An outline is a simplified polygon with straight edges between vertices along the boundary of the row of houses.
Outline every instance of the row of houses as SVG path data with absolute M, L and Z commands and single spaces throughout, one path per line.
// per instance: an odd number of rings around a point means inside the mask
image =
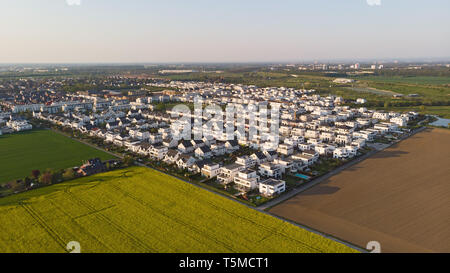
M 0 112 L 0 135 L 9 133 L 25 131 L 34 129 L 33 128 L 33 126 L 25 119 L 16 116 L 12 114 L 8 113 L 8 115 L 5 113 Z
M 176 88 L 180 91 L 176 99 L 183 102 L 194 103 L 200 97 L 204 103 L 240 108 L 234 119 L 221 129 L 208 131 L 205 123 L 208 119 L 203 114 L 209 111 L 204 108 L 201 114 L 195 112 L 183 113 L 152 111 L 151 100 L 142 97 L 134 102 L 122 102 L 130 107 L 108 108 L 100 113 L 86 115 L 75 108 L 66 113 L 52 114 L 42 111 L 34 113 L 35 117 L 75 129 L 131 151 L 175 166 L 193 173 L 199 173 L 209 178 L 216 177 L 218 182 L 227 185 L 231 184 L 242 191 L 260 190 L 261 194 L 278 193 L 284 188 L 282 178 L 285 174 L 300 172 L 306 170 L 319 161 L 321 157 L 342 159 L 354 157 L 369 142 L 388 133 L 397 132 L 411 120 L 417 117 L 417 113 L 404 113 L 373 111 L 362 107 L 357 109 L 342 105 L 342 98 L 333 96 L 321 97 L 312 90 L 297 90 L 290 88 L 260 88 L 253 86 L 216 83 L 188 82 L 175 82 L 152 84 L 159 87 Z M 236 152 L 242 145 L 255 150 L 252 155 L 237 158 L 233 164 L 223 166 L 223 160 L 216 160 L 222 156 Z M 203 133 L 203 138 L 196 140 L 179 140 L 179 132 L 185 130 L 187 126 L 193 134 Z M 275 122 L 279 130 L 278 144 L 274 148 L 270 133 Z M 279 117 L 272 119 L 267 108 L 273 102 L 279 107 Z M 226 118 L 226 113 L 223 112 L 208 121 L 218 123 Z M 245 129 L 234 131 L 231 140 L 226 130 L 228 126 Z M 259 133 L 254 137 L 249 137 L 249 132 L 253 129 Z M 193 126 L 199 122 L 203 124 L 200 129 Z M 251 118 L 256 122 L 252 125 L 248 125 Z M 180 122 L 180 117 L 188 118 Z

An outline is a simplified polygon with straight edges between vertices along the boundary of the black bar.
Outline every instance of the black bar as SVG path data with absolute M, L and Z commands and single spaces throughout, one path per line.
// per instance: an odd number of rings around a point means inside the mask
M 67 268 L 81 272 L 90 272 L 97 269 L 104 273 L 106 269 L 128 268 L 127 272 L 246 272 L 288 272 L 292 271 L 301 272 L 322 272 L 327 269 L 333 272 L 337 270 L 354 271 L 376 270 L 380 272 L 385 272 L 394 265 L 400 265 L 404 272 L 409 268 L 417 268 L 422 265 L 430 265 L 430 259 L 433 266 L 443 265 L 449 259 L 450 255 L 446 254 L 379 254 L 358 254 L 0 254 L 0 258 L 4 263 L 13 264 L 16 271 L 25 267 L 35 270 L 40 267 L 45 268 L 59 264 Z

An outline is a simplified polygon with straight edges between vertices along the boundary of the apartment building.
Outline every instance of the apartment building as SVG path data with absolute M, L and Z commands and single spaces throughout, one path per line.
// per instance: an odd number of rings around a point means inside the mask
M 246 192 L 250 191 L 257 188 L 260 178 L 256 171 L 254 170 L 246 169 L 248 170 L 243 170 L 238 172 L 236 176 L 234 178 L 235 188 L 241 191 Z
M 259 192 L 263 195 L 268 197 L 272 197 L 279 194 L 283 193 L 286 189 L 286 185 L 285 181 L 270 178 L 259 183 Z
M 226 166 L 224 166 L 222 167 L 217 177 L 217 181 L 222 184 L 228 184 L 232 182 L 234 182 L 234 178 L 238 173 L 239 171 L 244 170 L 244 166 L 234 163 L 231 164 Z

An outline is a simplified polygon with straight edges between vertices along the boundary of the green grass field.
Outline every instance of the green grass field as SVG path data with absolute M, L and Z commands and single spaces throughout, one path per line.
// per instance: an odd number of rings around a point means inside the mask
M 263 213 L 258 212 L 243 205 L 155 171 L 141 167 L 134 167 L 71 181 L 0 199 L 0 252 L 64 252 L 69 241 L 79 241 L 82 252 L 254 252 L 356 252 L 353 249 L 325 238 Z
M 24 178 L 25 176 L 30 175 L 32 170 L 37 169 L 43 171 L 48 168 L 55 169 L 61 169 L 81 165 L 82 161 L 99 156 L 102 160 L 114 158 L 111 155 L 88 146 L 49 130 L 33 130 L 30 131 L 5 135 L 0 136 L 0 183 L 8 182 L 14 179 Z

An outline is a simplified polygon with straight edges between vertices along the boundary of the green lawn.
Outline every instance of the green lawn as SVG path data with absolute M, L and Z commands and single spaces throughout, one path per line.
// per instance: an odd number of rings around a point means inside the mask
M 65 252 L 67 242 L 76 241 L 80 243 L 82 252 L 179 252 L 183 253 L 200 252 L 355 252 L 353 249 L 268 215 L 249 208 L 237 202 L 227 199 L 161 173 L 142 167 L 131 168 L 100 174 L 42 188 L 0 199 L 0 252 Z
M 55 169 L 61 169 L 81 165 L 82 161 L 99 156 L 102 160 L 114 158 L 111 155 L 88 146 L 49 130 L 33 130 L 30 131 L 5 135 L 0 136 L 0 183 L 7 182 L 30 175 L 32 170 L 37 169 L 43 171 L 48 168 Z

